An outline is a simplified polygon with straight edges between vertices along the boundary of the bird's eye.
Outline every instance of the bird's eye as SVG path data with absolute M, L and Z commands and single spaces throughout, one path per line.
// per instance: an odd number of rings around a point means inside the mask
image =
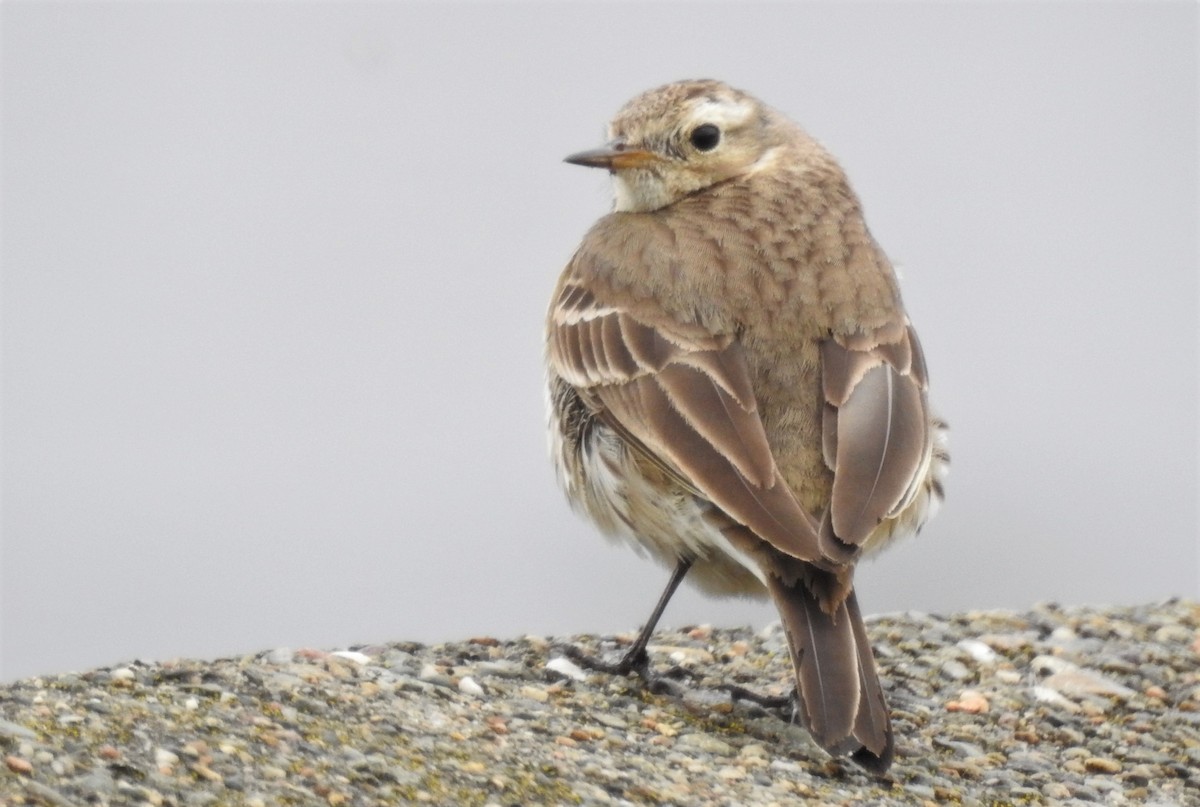
M 702 152 L 707 152 L 713 150 L 719 144 L 721 137 L 721 130 L 715 125 L 705 123 L 695 128 L 691 133 L 689 139 L 692 145 L 698 150 Z

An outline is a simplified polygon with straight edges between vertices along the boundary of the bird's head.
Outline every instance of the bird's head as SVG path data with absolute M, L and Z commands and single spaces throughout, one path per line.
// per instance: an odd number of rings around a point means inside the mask
M 615 210 L 622 212 L 644 212 L 656 210 L 724 181 L 768 168 L 778 156 L 779 148 L 787 142 L 790 124 L 780 115 L 750 95 L 717 81 L 697 80 L 672 83 L 646 92 L 629 101 L 609 124 L 607 144 L 599 148 L 577 153 L 566 158 L 567 163 L 608 169 L 614 178 Z

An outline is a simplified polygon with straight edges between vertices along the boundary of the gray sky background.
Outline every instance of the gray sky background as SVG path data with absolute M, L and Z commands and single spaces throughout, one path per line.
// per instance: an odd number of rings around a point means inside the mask
M 99 4 L 3 3 L 3 500 L 1 678 L 77 669 L 140 657 L 219 656 L 272 647 L 632 630 L 646 617 L 667 573 L 604 540 L 566 508 L 546 459 L 542 393 L 542 319 L 554 280 L 589 224 L 609 208 L 607 177 L 560 162 L 567 153 L 599 144 L 607 118 L 631 95 L 675 78 L 718 77 L 753 92 L 799 121 L 840 156 L 864 202 L 870 227 L 895 261 L 931 367 L 934 402 L 953 426 L 948 506 L 925 532 L 860 570 L 860 598 L 867 612 L 1024 607 L 1037 600 L 1126 603 L 1200 594 L 1198 531 L 1197 6 L 1192 3 L 806 4 Z M 774 617 L 768 605 L 704 599 L 688 589 L 669 608 L 665 624 L 763 624 Z

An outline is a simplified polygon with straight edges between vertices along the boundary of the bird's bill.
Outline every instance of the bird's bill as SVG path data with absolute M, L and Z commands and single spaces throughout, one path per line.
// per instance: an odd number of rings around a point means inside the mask
M 584 151 L 573 154 L 565 158 L 565 162 L 581 166 L 603 168 L 609 170 L 619 170 L 644 167 L 658 161 L 658 157 L 653 152 L 640 149 L 628 149 L 622 144 L 611 144 L 598 148 Z

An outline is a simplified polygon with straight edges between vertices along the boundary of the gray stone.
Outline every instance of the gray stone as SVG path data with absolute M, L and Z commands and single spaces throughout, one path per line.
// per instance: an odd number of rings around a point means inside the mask
M 36 732 L 22 725 L 6 720 L 0 719 L 0 736 L 4 736 L 22 739 L 37 739 L 38 736 Z

